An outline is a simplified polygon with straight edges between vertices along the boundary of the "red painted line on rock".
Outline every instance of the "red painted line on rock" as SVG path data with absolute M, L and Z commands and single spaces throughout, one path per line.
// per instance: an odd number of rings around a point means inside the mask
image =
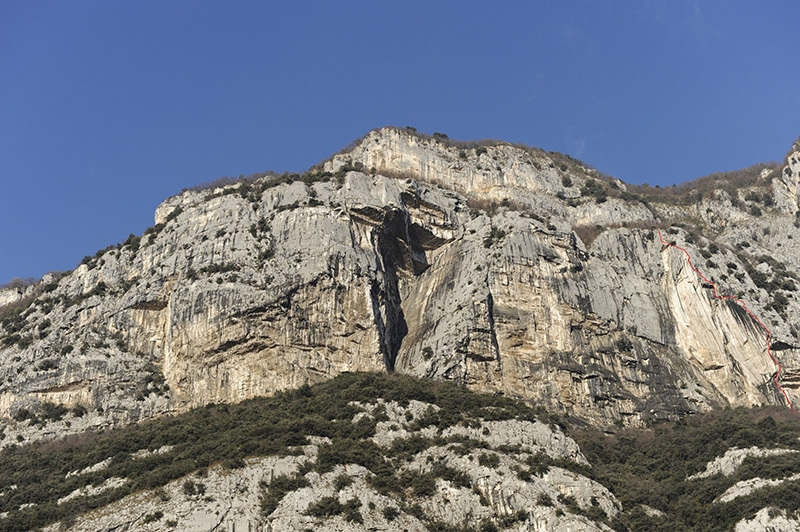
M 769 356 L 778 369 L 773 378 L 774 383 L 777 388 L 783 395 L 790 408 L 794 412 L 794 406 L 787 392 L 783 389 L 779 383 L 780 376 L 783 372 L 783 367 L 773 354 L 771 350 L 771 333 L 764 323 L 748 308 L 745 302 L 740 299 L 733 296 L 727 295 L 720 296 L 717 292 L 717 287 L 715 283 L 704 276 L 693 264 L 690 255 L 687 250 L 674 243 L 663 240 L 660 228 L 658 230 L 659 238 L 662 244 L 680 250 L 686 255 L 687 261 L 690 267 L 703 281 L 711 286 L 713 291 L 713 297 L 720 300 L 731 300 L 737 303 L 764 331 L 766 335 L 766 342 L 767 352 Z

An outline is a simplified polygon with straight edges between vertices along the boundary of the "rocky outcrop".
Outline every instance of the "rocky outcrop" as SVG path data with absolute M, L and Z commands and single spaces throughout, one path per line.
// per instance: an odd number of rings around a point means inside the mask
M 761 457 L 776 456 L 789 453 L 796 453 L 800 451 L 793 449 L 764 449 L 754 446 L 749 448 L 741 449 L 734 448 L 729 450 L 722 456 L 716 457 L 713 461 L 708 463 L 705 470 L 687 478 L 687 480 L 692 480 L 704 478 L 719 474 L 729 476 L 733 474 L 744 461 L 747 457 Z
M 787 214 L 796 215 L 798 211 L 798 198 L 800 198 L 800 141 L 796 141 L 793 146 L 792 149 L 787 156 L 780 177 L 773 179 L 772 185 L 773 191 L 778 209 Z
M 661 244 L 652 227 L 662 225 L 665 237 L 682 245 L 723 291 L 740 296 L 771 330 L 772 351 L 785 368 L 780 382 L 794 401 L 800 384 L 797 320 L 800 306 L 793 296 L 800 269 L 800 239 L 793 238 L 795 196 L 784 194 L 756 217 L 722 191 L 714 191 L 690 204 L 641 201 L 626 192 L 626 186 L 564 156 L 502 143 L 458 145 L 387 127 L 369 134 L 349 152 L 335 156 L 316 171 L 300 176 L 270 176 L 212 189 L 188 191 L 165 201 L 156 211 L 156 225 L 141 236 L 99 252 L 64 277 L 39 283 L 28 307 L 4 314 L 0 326 L 0 414 L 6 420 L 2 445 L 134 421 L 213 402 L 235 401 L 323 380 L 346 371 L 393 371 L 462 383 L 476 390 L 518 397 L 595 425 L 639 424 L 723 406 L 780 404 L 786 400 L 772 381 L 777 368 L 767 353 L 765 332 L 734 303 L 716 300 L 679 251 Z M 795 155 L 790 155 L 783 176 L 796 176 Z M 698 234 L 698 227 L 713 227 L 717 234 Z M 731 212 L 730 222 L 715 216 L 715 212 Z
M 722 494 L 713 501 L 720 503 L 729 502 L 737 498 L 749 495 L 754 491 L 768 487 L 777 486 L 785 482 L 790 482 L 800 480 L 800 474 L 796 474 L 780 479 L 764 479 L 757 477 L 738 482 L 729 488 Z
M 749 519 L 745 519 L 737 523 L 735 527 L 735 532 L 761 532 L 765 531 L 774 532 L 793 532 L 800 529 L 800 521 L 795 517 L 787 515 L 787 511 L 769 507 L 759 510 L 753 518 Z
M 765 458 L 800 452 L 796 449 L 777 448 L 773 449 L 765 449 L 755 446 L 743 449 L 735 448 L 730 449 L 707 464 L 705 470 L 687 477 L 687 481 L 693 481 L 703 479 L 717 475 L 723 475 L 727 477 L 734 475 L 747 458 Z M 714 503 L 726 503 L 740 497 L 745 497 L 760 489 L 778 486 L 784 483 L 800 480 L 800 474 L 786 476 L 782 478 L 766 479 L 755 477 L 741 480 L 730 486 L 722 493 L 714 499 Z M 760 512 L 754 519 L 737 524 L 736 530 L 750 530 L 757 524 L 764 524 L 765 520 L 770 521 L 776 519 L 779 524 L 773 525 L 775 530 L 782 530 L 782 521 L 777 517 L 777 510 L 764 514 Z M 761 529 L 766 530 L 771 528 L 767 527 Z

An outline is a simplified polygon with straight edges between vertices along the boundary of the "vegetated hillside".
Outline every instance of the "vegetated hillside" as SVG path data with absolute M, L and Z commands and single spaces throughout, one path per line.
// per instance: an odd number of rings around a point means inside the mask
M 209 470 L 246 470 L 255 458 L 269 456 L 296 458 L 295 468 L 282 475 L 275 467 L 259 471 L 257 507 L 246 509 L 248 518 L 268 522 L 288 493 L 318 483 L 320 476 L 336 471 L 339 490 L 355 482 L 339 466 L 360 465 L 366 474 L 357 471 L 362 490 L 370 490 L 383 504 L 362 509 L 362 503 L 341 506 L 326 493 L 306 494 L 304 512 L 312 523 L 341 514 L 351 523 L 364 523 L 362 512 L 373 512 L 375 518 L 393 521 L 408 513 L 413 521 L 436 527 L 442 512 L 424 510 L 418 505 L 433 497 L 443 481 L 461 492 L 484 518 L 474 518 L 481 523 L 525 521 L 527 514 L 515 512 L 510 516 L 493 514 L 479 482 L 456 464 L 474 460 L 474 466 L 497 468 L 513 456 L 517 468 L 534 468 L 540 476 L 552 465 L 585 470 L 585 461 L 575 446 L 554 427 L 537 422 L 537 413 L 528 406 L 499 396 L 477 395 L 459 387 L 405 377 L 370 374 L 346 374 L 325 383 L 233 405 L 212 405 L 174 417 L 145 422 L 127 428 L 68 438 L 61 441 L 7 448 L 0 453 L 0 512 L 0 530 L 26 530 L 59 520 L 68 525 L 86 510 L 101 507 L 142 490 L 153 490 L 153 519 L 148 520 L 142 507 L 138 508 L 139 526 L 152 522 L 154 529 L 162 529 L 175 516 L 161 509 L 170 501 L 161 488 L 178 478 L 187 497 L 215 490 L 205 478 Z M 186 523 L 177 522 L 170 527 L 185 530 Z M 510 423 L 513 434 L 500 433 Z M 557 421 L 541 411 L 538 416 Z
M 607 487 L 618 497 L 625 510 L 613 524 L 616 530 L 683 531 L 706 530 L 732 530 L 738 521 L 750 519 L 766 507 L 770 516 L 788 515 L 795 520 L 785 530 L 796 530 L 800 523 L 800 415 L 785 409 L 771 407 L 758 409 L 726 409 L 653 426 L 648 429 L 623 429 L 610 434 L 593 431 L 570 431 L 593 466 L 593 478 Z M 715 468 L 706 466 L 728 453 L 728 460 L 717 460 Z M 770 449 L 775 454 L 754 452 Z M 740 460 L 730 457 L 740 451 Z M 783 455 L 775 450 L 792 450 Z M 757 479 L 772 481 L 760 484 Z M 757 524 L 750 530 L 760 530 Z M 649 509 L 659 510 L 661 516 Z
M 574 427 L 545 412 L 500 396 L 471 393 L 462 387 L 395 375 L 345 374 L 324 383 L 232 405 L 210 405 L 177 416 L 58 441 L 7 448 L 0 452 L 0 530 L 96 530 L 117 527 L 140 530 L 241 530 L 365 530 L 377 527 L 386 530 L 481 531 L 504 530 L 732 530 L 737 521 L 741 528 L 761 510 L 771 523 L 800 523 L 800 427 L 797 416 L 784 409 L 730 409 L 641 428 L 604 433 Z M 778 480 L 794 475 L 794 479 L 740 493 L 728 502 L 714 502 L 732 486 L 755 477 Z M 737 447 L 751 454 L 717 471 L 707 463 Z M 712 474 L 704 478 L 686 479 L 708 469 Z M 768 456 L 755 457 L 755 445 Z M 562 434 L 562 426 L 581 446 Z

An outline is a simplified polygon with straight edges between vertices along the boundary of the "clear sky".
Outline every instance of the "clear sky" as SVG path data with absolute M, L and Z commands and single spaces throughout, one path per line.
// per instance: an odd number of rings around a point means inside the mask
M 445 1 L 69 1 L 3 0 L 0 4 L 0 282 L 74 268 L 83 257 L 151 226 L 156 205 L 183 188 L 219 178 L 268 170 L 302 171 L 376 127 L 410 125 L 425 133 L 441 132 L 458 139 L 496 138 L 568 153 L 623 181 L 666 185 L 771 160 L 781 160 L 800 133 L 800 1 L 576 0 L 495 2 Z

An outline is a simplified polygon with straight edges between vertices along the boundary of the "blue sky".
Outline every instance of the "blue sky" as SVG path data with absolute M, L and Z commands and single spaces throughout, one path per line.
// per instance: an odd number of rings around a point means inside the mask
M 438 130 L 458 139 L 496 138 L 568 153 L 624 181 L 665 185 L 783 157 L 800 133 L 800 1 L 662 0 L 489 2 L 451 1 L 262 1 L 258 2 L 98 1 L 47 2 L 4 0 L 0 10 L 0 282 L 74 268 L 82 257 L 147 229 L 159 202 L 189 186 L 216 179 L 267 170 L 305 170 L 371 129 L 385 125 L 414 126 L 427 134 Z

